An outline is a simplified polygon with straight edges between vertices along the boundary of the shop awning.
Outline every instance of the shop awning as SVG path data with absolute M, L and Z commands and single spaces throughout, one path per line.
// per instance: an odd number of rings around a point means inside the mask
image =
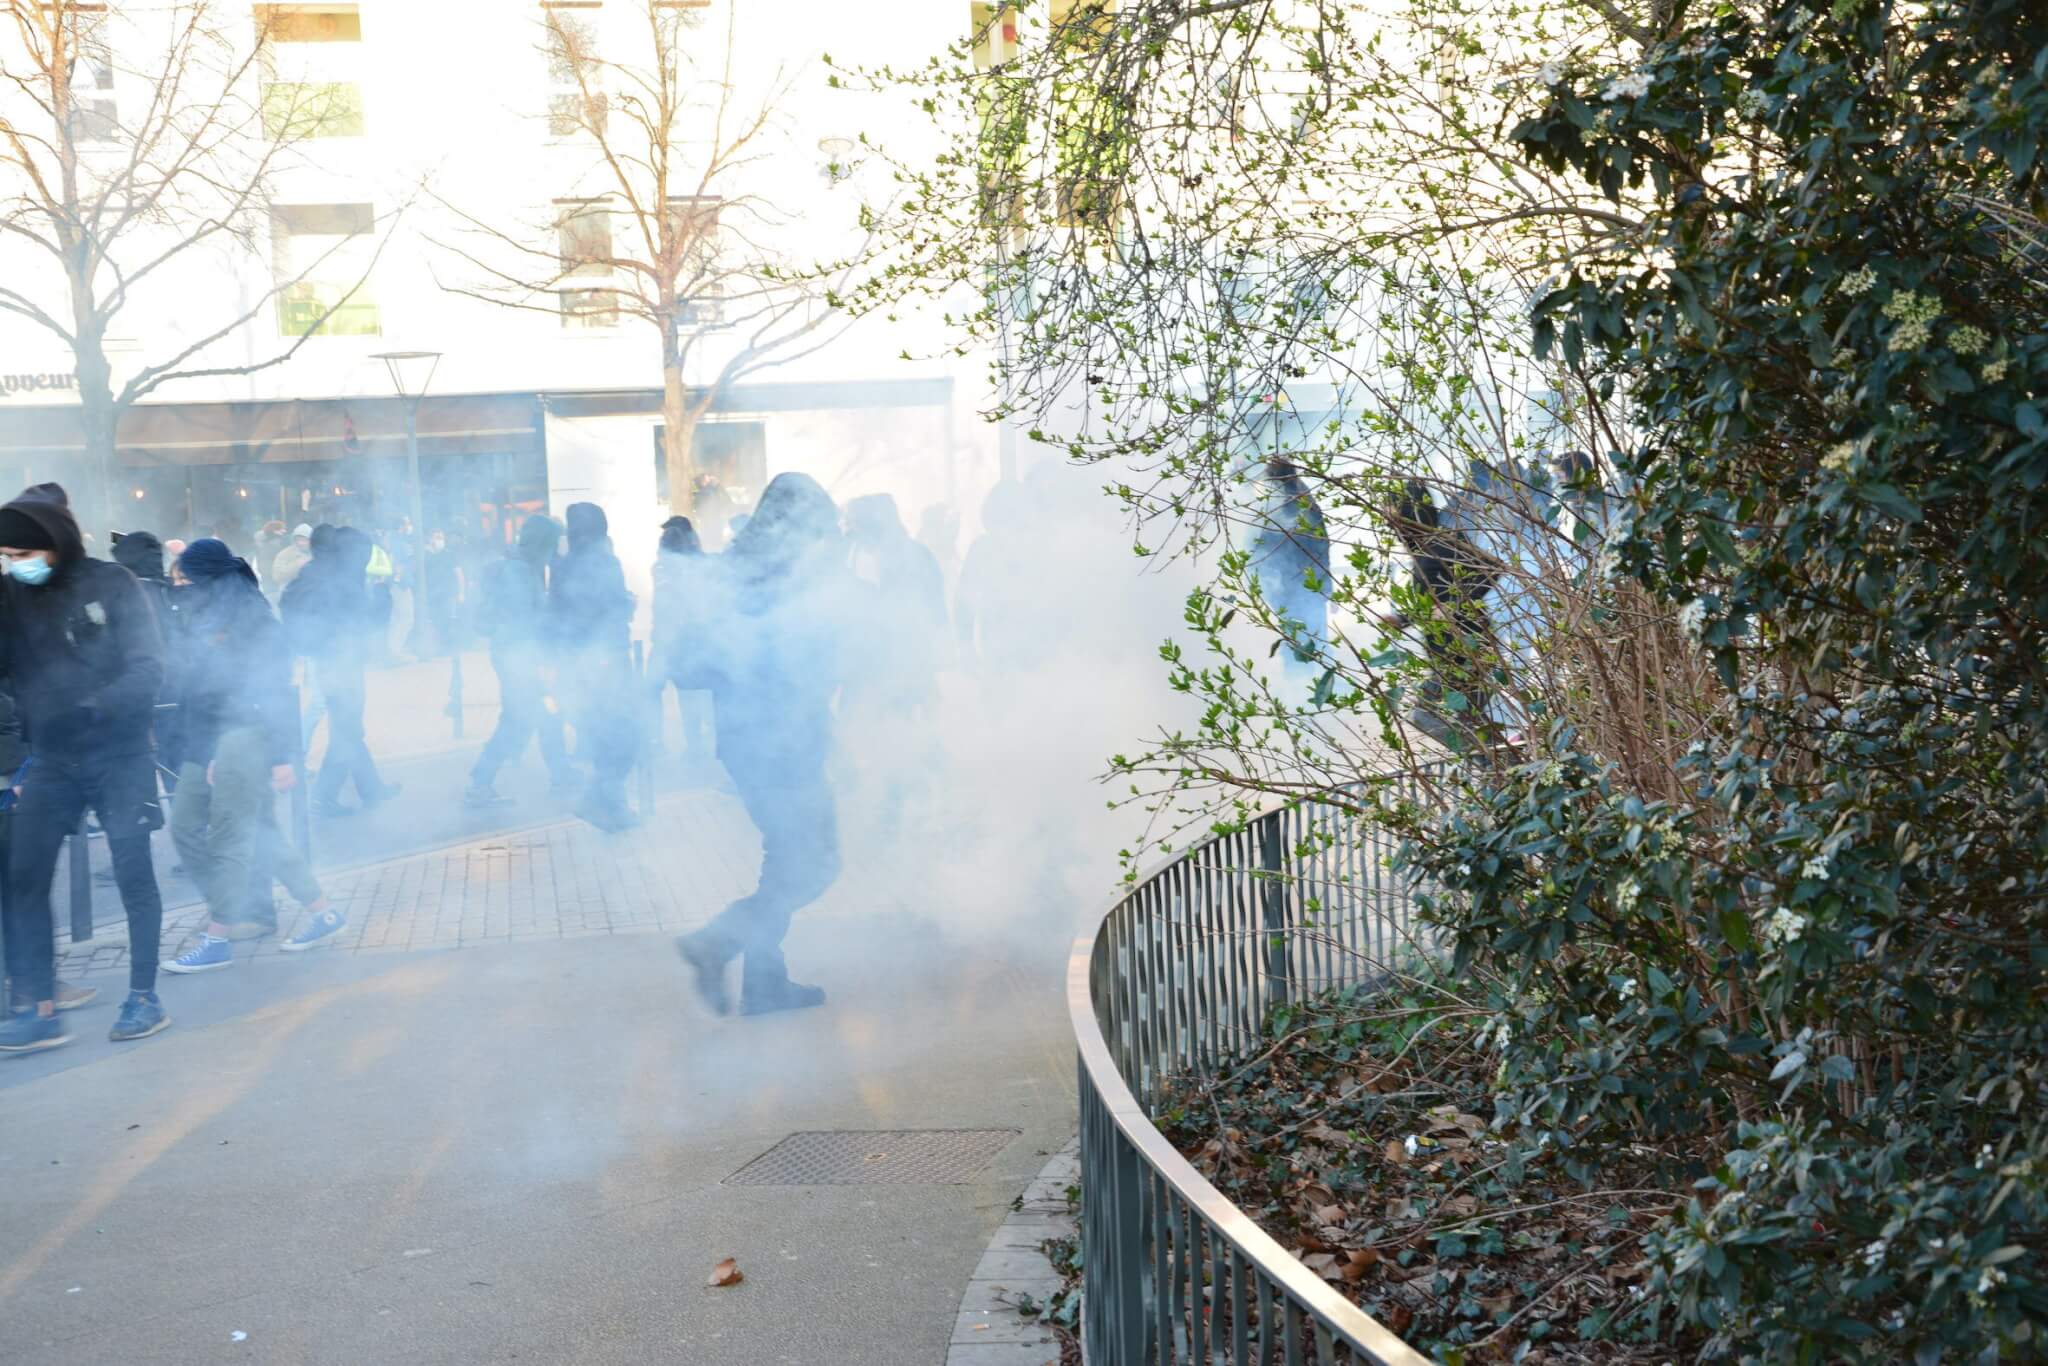
M 117 461 L 124 468 L 270 463 L 404 457 L 407 449 L 404 405 L 394 397 L 235 403 L 137 405 L 125 413 L 117 435 Z M 421 402 L 418 421 L 421 457 L 541 451 L 540 405 L 534 394 L 429 396 Z M 79 408 L 71 407 L 0 408 L 0 453 L 59 458 L 85 450 Z

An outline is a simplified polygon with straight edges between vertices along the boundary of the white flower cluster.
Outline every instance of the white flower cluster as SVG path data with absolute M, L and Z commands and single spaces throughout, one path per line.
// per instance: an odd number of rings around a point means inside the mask
M 1616 549 L 1610 546 L 1602 549 L 1596 560 L 1594 568 L 1596 577 L 1602 579 L 1612 578 L 1619 572 L 1621 565 L 1620 555 Z
M 1837 291 L 1845 296 L 1855 297 L 1867 293 L 1876 283 L 1875 271 L 1870 267 L 1865 265 L 1843 277 L 1837 286 Z
M 1639 899 L 1641 891 L 1640 884 L 1632 877 L 1626 877 L 1618 884 L 1615 894 L 1617 905 L 1624 911 L 1632 911 Z
M 1981 353 L 1989 343 L 1990 338 L 1984 331 L 1972 325 L 1965 324 L 1950 331 L 1948 340 L 1950 349 L 1960 356 L 1968 357 Z
M 1829 860 L 1827 854 L 1819 854 L 1805 860 L 1801 870 L 1801 878 L 1819 881 L 1826 881 L 1830 874 Z
M 1996 383 L 2003 380 L 2009 368 L 2009 358 L 2001 358 L 1984 363 L 1981 372 L 1983 379 L 1988 383 Z
M 1874 1269 L 1884 1262 L 1889 1250 L 1888 1240 L 1880 1238 L 1866 1246 L 1861 1256 L 1867 1268 Z
M 1915 350 L 1925 345 L 1932 335 L 1932 325 L 1941 314 L 1940 301 L 1932 296 L 1922 296 L 1910 290 L 1901 290 L 1888 299 L 1882 309 L 1883 315 L 1898 324 L 1887 343 L 1887 349 L 1892 352 Z
M 1765 925 L 1765 937 L 1772 942 L 1781 943 L 1798 940 L 1810 924 L 1806 916 L 1786 908 L 1781 907 L 1774 910 Z
M 1608 101 L 1641 99 L 1648 93 L 1652 83 L 1652 77 L 1648 72 L 1636 71 L 1609 81 L 1602 91 L 1601 98 Z
M 1707 611 L 1706 599 L 1696 597 L 1684 605 L 1680 610 L 1677 617 L 1678 625 L 1688 638 L 1697 641 L 1703 636 Z
M 1855 442 L 1845 441 L 1833 446 L 1826 452 L 1821 461 L 1822 467 L 1830 472 L 1839 474 L 1847 472 L 1856 454 Z
M 2005 1283 L 2008 1277 L 2001 1267 L 1991 1266 L 1982 1269 L 1976 1287 L 1976 1294 L 1980 1296 L 1989 1295 L 1996 1287 Z
M 1853 347 L 1844 346 L 1839 348 L 1833 353 L 1830 362 L 1832 368 L 1840 370 L 1847 370 L 1857 358 L 1857 354 Z
M 1556 87 L 1564 80 L 1565 70 L 1562 60 L 1555 58 L 1544 61 L 1539 69 L 1539 79 L 1545 87 Z
M 1759 88 L 1749 87 L 1742 91 L 1736 101 L 1738 112 L 1747 118 L 1759 118 L 1768 107 L 1769 99 L 1767 94 Z

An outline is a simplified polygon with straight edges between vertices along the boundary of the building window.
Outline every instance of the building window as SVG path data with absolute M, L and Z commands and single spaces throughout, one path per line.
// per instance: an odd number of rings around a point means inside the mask
M 602 136 L 608 121 L 608 98 L 599 87 L 603 68 L 597 55 L 595 32 L 589 21 L 557 10 L 549 12 L 546 19 L 548 74 L 553 90 L 549 98 L 549 136 L 556 138 L 571 138 L 585 130 Z
M 67 11 L 70 22 L 70 131 L 74 143 L 113 142 L 120 136 L 114 90 L 114 68 L 111 48 L 106 35 L 106 13 Z
M 612 290 L 566 289 L 558 292 L 562 325 L 567 330 L 604 330 L 616 328 L 619 320 L 618 294 Z
M 272 43 L 311 43 L 362 42 L 359 6 L 355 4 L 304 3 L 300 4 L 258 4 L 254 10 L 259 29 Z
M 263 89 L 263 124 L 266 137 L 277 140 L 336 137 L 357 137 L 365 134 L 365 119 L 359 88 L 353 82 L 276 82 L 267 83 Z
M 374 255 L 375 216 L 370 204 L 274 205 L 271 210 L 275 278 L 279 281 L 278 324 L 281 336 L 305 336 L 317 331 L 322 335 L 347 336 L 379 335 L 382 329 L 368 274 Z

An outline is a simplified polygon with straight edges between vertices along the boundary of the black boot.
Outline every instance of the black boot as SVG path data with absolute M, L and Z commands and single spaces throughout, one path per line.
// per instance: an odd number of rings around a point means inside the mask
M 730 1011 L 731 1003 L 725 980 L 725 967 L 732 955 L 706 931 L 700 931 L 678 937 L 675 941 L 679 953 L 692 970 L 696 990 L 713 1014 L 724 1015 Z
M 758 1015 L 818 1007 L 824 1004 L 826 995 L 821 987 L 793 982 L 788 976 L 782 953 L 775 951 L 771 953 L 748 952 L 743 970 L 740 1015 Z

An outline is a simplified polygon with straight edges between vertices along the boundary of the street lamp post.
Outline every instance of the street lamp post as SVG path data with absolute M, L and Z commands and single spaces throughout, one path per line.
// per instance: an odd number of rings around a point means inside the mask
M 372 358 L 384 361 L 395 390 L 403 402 L 406 417 L 408 472 L 412 529 L 413 608 L 416 631 L 425 609 L 425 574 L 426 534 L 417 424 L 418 410 L 437 368 L 442 353 L 424 350 L 377 353 Z M 461 676 L 459 655 L 453 655 L 449 709 L 455 738 L 462 738 Z

